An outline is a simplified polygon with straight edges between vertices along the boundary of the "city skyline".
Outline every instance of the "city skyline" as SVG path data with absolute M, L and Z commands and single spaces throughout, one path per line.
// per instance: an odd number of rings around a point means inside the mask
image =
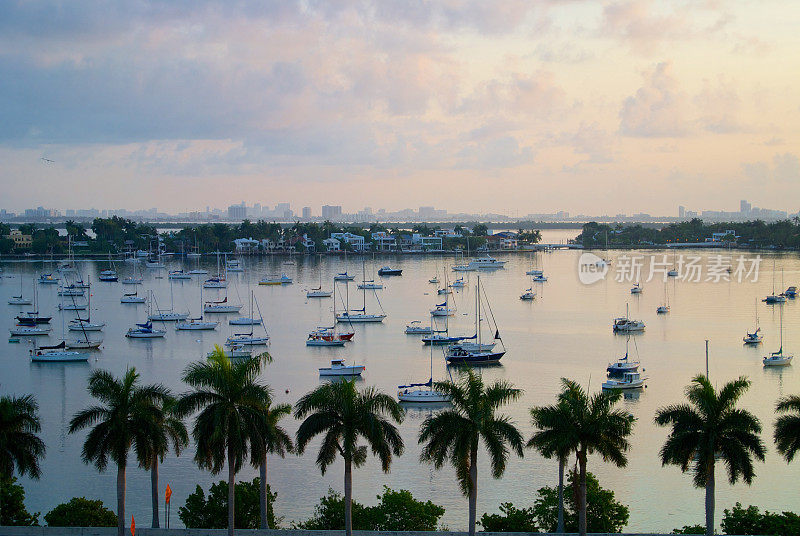
M 280 197 L 296 206 L 341 205 L 352 212 L 363 205 L 396 208 L 437 204 L 450 211 L 509 213 L 568 211 L 583 214 L 641 212 L 671 215 L 676 205 L 731 207 L 750 193 L 757 193 L 756 204 L 795 211 L 786 200 L 800 197 L 800 65 L 794 33 L 800 19 L 800 7 L 794 2 L 671 2 L 650 0 L 552 2 L 472 3 L 452 10 L 435 3 L 410 6 L 403 2 L 263 5 L 196 3 L 165 8 L 150 2 L 104 6 L 94 4 L 4 3 L 0 8 L 0 96 L 5 104 L 0 127 L 0 183 L 6 208 L 17 211 L 32 206 L 99 206 L 160 207 L 174 213 L 204 206 L 211 197 L 224 207 L 239 201 Z

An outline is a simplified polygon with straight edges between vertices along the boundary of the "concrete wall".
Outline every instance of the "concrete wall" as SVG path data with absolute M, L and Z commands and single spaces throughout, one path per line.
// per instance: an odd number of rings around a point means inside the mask
M 101 528 L 61 527 L 48 527 L 0 527 L 0 536 L 116 536 L 116 527 Z M 143 527 L 137 527 L 136 536 L 224 536 L 228 532 L 224 529 L 154 529 Z M 235 533 L 245 536 L 336 536 L 343 535 L 344 531 L 274 530 L 253 530 L 237 529 Z M 366 531 L 353 531 L 353 536 L 466 536 L 468 532 L 447 532 L 443 531 L 427 532 L 404 531 L 388 532 Z M 528 536 L 532 533 L 502 533 L 480 532 L 480 536 Z M 663 534 L 649 533 L 623 533 L 623 536 L 669 536 Z M 129 534 L 128 528 L 125 535 Z M 561 534 L 560 536 L 570 536 Z

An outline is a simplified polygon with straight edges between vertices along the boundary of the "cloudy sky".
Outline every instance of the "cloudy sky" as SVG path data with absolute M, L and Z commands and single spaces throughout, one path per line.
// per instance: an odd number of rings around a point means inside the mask
M 759 206 L 798 210 L 800 189 L 800 3 L 795 0 L 643 0 L 597 1 L 562 0 L 320 1 L 88 1 L 0 1 L 0 208 L 18 210 L 35 204 L 58 208 L 113 207 L 184 211 L 239 202 L 302 205 L 341 204 L 346 211 L 368 206 L 392 209 L 430 205 L 455 211 L 495 211 L 512 215 L 563 210 L 593 214 L 641 211 L 673 215 L 679 206 L 735 210 L 743 197 Z

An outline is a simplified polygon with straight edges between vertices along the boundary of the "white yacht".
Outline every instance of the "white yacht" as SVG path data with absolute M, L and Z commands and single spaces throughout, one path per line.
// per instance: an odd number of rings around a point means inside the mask
M 407 325 L 404 331 L 405 334 L 419 334 L 424 335 L 433 334 L 433 328 L 430 326 L 423 326 L 420 321 L 416 320 Z
M 639 389 L 644 387 L 648 376 L 643 376 L 638 372 L 625 372 L 621 378 L 608 378 L 606 381 L 602 383 L 602 389 L 606 390 L 621 389 Z
M 488 255 L 484 257 L 478 258 L 471 260 L 468 266 L 474 270 L 487 270 L 494 269 L 503 268 L 507 261 L 500 261 Z
M 319 368 L 319 372 L 320 376 L 360 376 L 365 369 L 365 366 L 361 365 L 346 365 L 344 359 L 333 359 L 331 363 L 330 367 Z

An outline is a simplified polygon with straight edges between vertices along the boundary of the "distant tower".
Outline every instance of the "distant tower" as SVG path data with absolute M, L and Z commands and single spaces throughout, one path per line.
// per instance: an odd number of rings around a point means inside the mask
M 684 206 L 679 206 L 678 208 L 678 212 L 679 218 L 684 218 L 686 215 L 686 210 Z
M 740 203 L 740 212 L 743 213 L 747 213 L 751 212 L 752 207 L 750 203 L 745 200 L 741 200 Z
M 304 220 L 308 220 L 312 218 L 311 212 L 311 208 L 309 207 L 303 207 L 302 210 L 302 217 Z

